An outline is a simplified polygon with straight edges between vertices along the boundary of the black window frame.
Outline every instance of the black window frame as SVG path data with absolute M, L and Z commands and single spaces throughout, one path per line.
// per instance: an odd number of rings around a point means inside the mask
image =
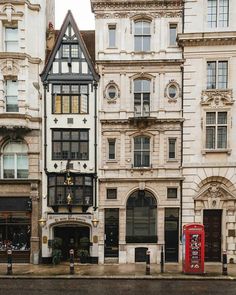
M 116 139 L 108 139 L 108 160 L 112 161 L 116 160 Z M 114 152 L 112 152 L 112 147 L 114 150 Z
M 70 172 L 71 185 L 68 186 L 67 181 L 66 183 L 67 177 L 67 173 L 49 173 L 47 176 L 48 183 L 47 188 L 47 193 L 48 197 L 47 200 L 48 206 L 52 207 L 67 206 L 68 204 L 67 197 L 70 192 L 71 200 L 70 206 L 84 206 L 88 207 L 93 205 L 94 177 L 92 174 L 84 174 L 74 173 Z M 62 200 L 59 202 L 61 196 L 60 192 L 63 192 Z M 78 194 L 79 189 L 82 193 L 81 192 L 82 198 Z M 51 191 L 54 187 L 54 197 Z
M 51 132 L 52 138 L 52 160 L 89 160 L 89 129 L 50 129 L 53 131 Z M 85 157 L 71 157 L 72 153 L 72 143 L 78 143 L 79 145 L 82 143 L 87 143 L 87 156 Z M 54 143 L 60 143 L 61 156 L 60 157 L 56 156 L 55 155 L 54 147 Z M 63 157 L 63 147 L 62 149 L 63 143 L 69 143 L 68 157 Z M 69 139 L 67 140 L 63 139 L 63 132 L 69 132 L 70 134 Z M 87 132 L 87 139 L 80 139 L 80 133 L 83 132 Z M 78 132 L 78 139 L 72 139 L 72 132 Z M 55 132 L 60 132 L 60 139 L 53 139 L 55 138 L 54 135 Z M 79 154 L 82 154 L 78 152 L 77 154 L 81 155 Z
M 65 84 L 52 84 L 52 114 L 60 115 L 67 114 L 83 114 L 81 115 L 89 114 L 89 85 L 87 84 L 67 84 L 63 83 Z M 86 102 L 87 108 L 86 112 L 81 111 L 81 96 L 83 95 L 87 96 L 87 100 Z M 64 112 L 63 109 L 63 97 L 69 97 L 69 112 Z M 77 97 L 76 96 L 78 97 L 78 112 L 72 112 L 72 107 L 73 103 L 72 101 L 73 97 Z M 60 97 L 60 112 L 56 112 L 56 97 Z M 73 92 L 73 87 L 78 87 L 78 92 Z M 64 92 L 63 88 L 67 88 L 65 87 L 69 87 L 69 91 L 68 92 Z M 53 89 L 60 87 L 60 92 L 58 93 Z M 82 90 L 84 86 L 88 89 L 86 93 Z
M 117 188 L 107 188 L 106 191 L 106 199 L 109 200 L 116 200 L 117 198 Z
M 178 199 L 178 187 L 167 187 L 167 199 Z

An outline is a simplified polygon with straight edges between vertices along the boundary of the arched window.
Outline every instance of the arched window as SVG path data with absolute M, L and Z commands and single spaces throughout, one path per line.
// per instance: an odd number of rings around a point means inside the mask
M 26 144 L 21 141 L 10 141 L 4 146 L 3 151 L 2 159 L 3 173 L 3 178 L 27 178 L 28 176 L 28 149 Z
M 134 167 L 149 167 L 150 165 L 150 138 L 146 136 L 138 136 L 134 138 Z
M 135 117 L 148 117 L 150 114 L 150 80 L 142 79 L 136 79 L 134 82 L 134 109 Z
M 137 51 L 150 51 L 151 29 L 150 31 L 150 22 L 145 20 L 139 20 L 134 23 L 134 50 Z
M 139 190 L 130 195 L 128 199 L 126 209 L 126 243 L 153 243 L 157 242 L 157 226 L 156 222 L 157 216 L 157 203 L 155 198 L 150 192 L 143 190 Z

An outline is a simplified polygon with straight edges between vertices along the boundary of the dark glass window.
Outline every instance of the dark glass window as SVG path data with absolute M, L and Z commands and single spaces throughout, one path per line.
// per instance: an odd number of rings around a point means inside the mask
M 53 105 L 52 112 L 54 114 L 87 114 L 88 112 L 89 89 L 88 85 L 53 85 L 52 94 Z
M 226 89 L 228 86 L 228 62 L 226 61 L 209 61 L 211 62 L 207 62 L 207 89 Z
M 178 192 L 177 188 L 167 188 L 167 198 L 177 198 L 178 197 L 177 192 Z
M 107 189 L 107 199 L 117 199 L 117 189 L 115 188 L 111 188 Z
M 115 139 L 109 139 L 108 142 L 109 153 L 108 158 L 110 160 L 114 160 L 115 158 L 115 143 L 116 143 Z
M 126 209 L 127 210 L 126 215 L 126 242 L 129 243 L 157 243 L 157 204 L 156 200 L 152 194 L 146 191 L 139 190 L 133 193 L 128 199 Z
M 78 129 L 62 129 L 58 130 L 52 130 L 52 159 L 55 160 L 68 160 L 66 159 L 75 160 L 88 160 L 89 158 L 89 132 L 88 130 Z
M 63 206 L 68 205 L 67 197 L 69 193 L 72 199 L 71 203 L 72 205 L 85 206 L 91 206 L 93 203 L 93 180 L 92 176 L 87 176 L 70 173 L 71 185 L 67 186 L 67 176 L 69 176 L 65 174 L 59 175 L 54 174 L 48 175 L 48 200 L 49 206 Z
M 176 157 L 176 138 L 170 138 L 168 139 L 169 145 L 169 159 L 175 159 Z

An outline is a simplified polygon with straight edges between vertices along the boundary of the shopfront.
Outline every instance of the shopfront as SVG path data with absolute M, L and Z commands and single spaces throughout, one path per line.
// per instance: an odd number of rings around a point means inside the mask
M 16 262 L 29 262 L 30 258 L 30 248 L 31 226 L 31 203 L 29 198 L 23 197 L 18 197 L 14 198 L 0 198 L 0 259 L 3 263 L 6 258 L 6 253 L 7 249 L 12 249 L 13 253 L 13 260 Z

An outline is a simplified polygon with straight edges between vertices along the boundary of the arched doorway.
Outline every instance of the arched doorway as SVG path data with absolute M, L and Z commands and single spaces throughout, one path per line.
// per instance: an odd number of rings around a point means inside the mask
M 73 224 L 69 223 L 71 224 L 63 224 L 55 226 L 54 227 L 54 239 L 57 238 L 61 239 L 62 260 L 68 260 L 69 258 L 69 250 L 72 249 L 75 251 L 75 256 L 77 259 L 78 255 L 78 250 L 82 248 L 87 248 L 85 249 L 89 251 L 90 238 L 90 230 L 89 226 L 80 224 Z
M 149 192 L 145 190 L 138 190 L 131 194 L 127 201 L 126 212 L 126 243 L 157 243 L 157 202 L 154 196 Z

